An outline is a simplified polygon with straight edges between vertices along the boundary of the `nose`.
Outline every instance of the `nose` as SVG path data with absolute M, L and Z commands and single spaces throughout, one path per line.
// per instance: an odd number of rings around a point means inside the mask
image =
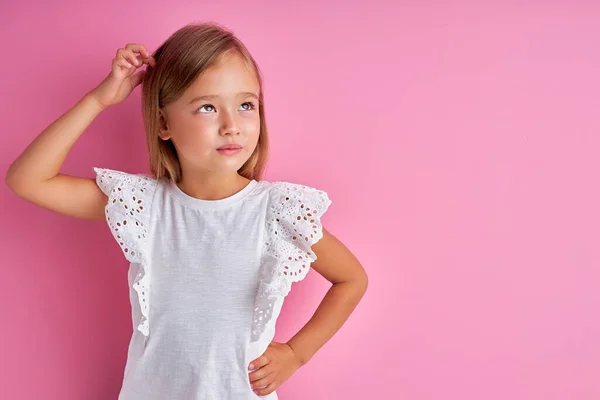
M 239 135 L 239 127 L 236 121 L 234 116 L 229 113 L 222 113 L 222 119 L 220 128 L 219 133 L 221 136 L 228 135 Z

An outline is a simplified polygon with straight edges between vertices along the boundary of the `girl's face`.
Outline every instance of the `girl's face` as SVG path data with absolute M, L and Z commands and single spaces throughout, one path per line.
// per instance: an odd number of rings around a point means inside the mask
M 260 134 L 260 123 L 258 99 L 260 88 L 254 72 L 239 54 L 233 53 L 226 56 L 219 62 L 203 72 L 178 100 L 166 106 L 161 112 L 161 124 L 160 137 L 164 140 L 171 139 L 176 147 L 182 171 L 190 170 L 222 174 L 236 173 L 249 158 L 255 149 Z M 240 151 L 226 151 L 218 149 L 227 145 L 242 146 Z

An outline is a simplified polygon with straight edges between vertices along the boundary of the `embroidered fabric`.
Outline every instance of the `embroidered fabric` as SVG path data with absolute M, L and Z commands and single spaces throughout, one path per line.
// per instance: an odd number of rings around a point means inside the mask
M 310 264 L 317 258 L 311 247 L 323 237 L 321 218 L 332 202 L 324 191 L 298 184 L 283 182 L 274 182 L 271 190 L 269 202 L 266 214 L 266 229 L 261 260 L 258 291 L 256 296 L 251 335 L 251 339 L 254 343 L 259 340 L 261 335 L 272 318 L 275 301 L 288 295 L 291 289 L 292 283 L 300 281 L 305 278 L 310 268 Z
M 150 278 L 146 267 L 148 253 L 147 242 L 150 211 L 153 195 L 157 185 L 157 181 L 142 175 L 134 175 L 108 169 L 94 168 L 97 184 L 108 197 L 108 202 L 105 208 L 106 219 L 112 233 L 128 261 L 140 264 L 139 271 L 133 281 L 132 286 L 137 294 L 142 317 L 137 329 L 147 337 L 149 333 L 148 317 Z

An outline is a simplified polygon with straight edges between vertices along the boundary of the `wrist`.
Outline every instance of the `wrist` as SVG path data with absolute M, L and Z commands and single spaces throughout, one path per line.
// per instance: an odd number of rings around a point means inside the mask
M 294 343 L 291 340 L 286 343 L 290 349 L 291 349 L 300 365 L 301 366 L 305 365 L 309 360 L 310 358 L 305 356 L 296 348 Z
M 94 107 L 98 112 L 99 113 L 107 109 L 108 107 L 99 102 L 97 98 L 94 94 L 93 90 L 86 94 L 82 100 L 87 103 Z

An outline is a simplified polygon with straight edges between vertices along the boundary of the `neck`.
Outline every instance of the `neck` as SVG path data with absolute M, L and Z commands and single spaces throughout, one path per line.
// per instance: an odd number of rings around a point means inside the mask
M 176 184 L 183 192 L 192 197 L 203 200 L 220 200 L 229 197 L 238 192 L 248 185 L 250 180 L 237 174 L 227 174 L 207 173 L 199 174 L 183 173 L 181 180 Z

